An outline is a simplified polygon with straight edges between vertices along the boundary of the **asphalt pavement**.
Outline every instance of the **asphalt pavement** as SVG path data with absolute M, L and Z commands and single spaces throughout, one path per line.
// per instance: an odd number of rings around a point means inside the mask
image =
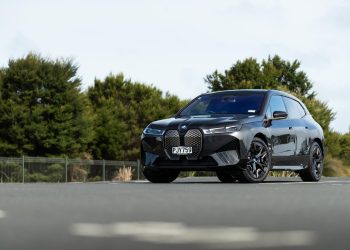
M 270 178 L 262 184 L 221 184 L 215 176 L 203 178 L 184 178 L 170 184 L 152 184 L 144 181 L 127 183 L 47 184 L 0 184 L 0 250 L 80 249 L 218 249 L 350 249 L 350 178 L 324 178 L 318 183 L 305 183 L 296 178 Z

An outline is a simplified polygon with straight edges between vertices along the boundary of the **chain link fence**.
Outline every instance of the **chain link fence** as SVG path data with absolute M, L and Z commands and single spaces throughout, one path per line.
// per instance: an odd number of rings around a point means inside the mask
M 13 158 L 12 157 L 0 157 L 0 183 L 13 183 L 20 182 L 24 183 L 39 182 L 54 182 L 58 183 L 71 182 L 91 182 L 102 181 L 125 180 L 139 180 L 144 178 L 140 166 L 140 161 L 118 161 L 96 160 L 88 160 L 61 158 L 28 157 Z

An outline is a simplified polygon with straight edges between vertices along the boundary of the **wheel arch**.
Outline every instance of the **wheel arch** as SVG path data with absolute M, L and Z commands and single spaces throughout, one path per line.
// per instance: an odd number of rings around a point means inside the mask
M 247 155 L 250 148 L 250 146 L 254 138 L 258 138 L 264 141 L 267 146 L 270 152 L 271 150 L 271 141 L 269 137 L 265 134 L 262 132 L 260 131 L 256 133 L 251 133 L 249 137 L 248 137 L 249 139 L 245 141 L 245 143 L 246 147 L 244 147 L 245 151 L 244 151 L 246 156 Z
M 256 137 L 262 139 L 266 144 L 267 145 L 269 146 L 269 142 L 268 141 L 267 136 L 260 132 L 256 134 L 255 133 L 254 138 Z
M 241 134 L 239 138 L 239 147 L 240 157 L 243 159 L 247 159 L 248 153 L 248 152 L 250 149 L 251 144 L 254 138 L 258 138 L 264 141 L 267 146 L 268 146 L 270 152 L 271 148 L 271 141 L 269 135 L 260 130 L 256 130 L 253 132 L 250 130 Z
M 313 142 L 317 142 L 321 148 L 322 152 L 322 156 L 326 155 L 325 154 L 324 150 L 324 146 L 321 139 L 319 138 L 315 138 L 314 137 Z

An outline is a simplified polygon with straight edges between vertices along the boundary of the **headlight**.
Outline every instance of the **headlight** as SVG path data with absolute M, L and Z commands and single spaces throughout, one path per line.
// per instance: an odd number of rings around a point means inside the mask
M 164 130 L 151 128 L 147 128 L 145 129 L 144 129 L 143 133 L 147 135 L 153 135 L 160 136 L 164 134 Z
M 217 134 L 230 133 L 240 130 L 241 126 L 227 126 L 223 127 L 213 128 L 207 129 L 203 129 L 203 133 L 206 134 Z

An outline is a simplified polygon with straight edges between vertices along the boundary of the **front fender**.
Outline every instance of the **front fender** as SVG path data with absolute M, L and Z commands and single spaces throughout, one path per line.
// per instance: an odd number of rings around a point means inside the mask
M 240 143 L 240 151 L 241 159 L 246 159 L 248 158 L 248 154 L 252 142 L 255 137 L 259 137 L 260 139 L 264 140 L 270 150 L 271 150 L 271 138 L 269 130 L 262 125 L 261 122 L 256 122 L 252 123 L 244 124 L 238 134 L 234 135 L 239 139 Z

